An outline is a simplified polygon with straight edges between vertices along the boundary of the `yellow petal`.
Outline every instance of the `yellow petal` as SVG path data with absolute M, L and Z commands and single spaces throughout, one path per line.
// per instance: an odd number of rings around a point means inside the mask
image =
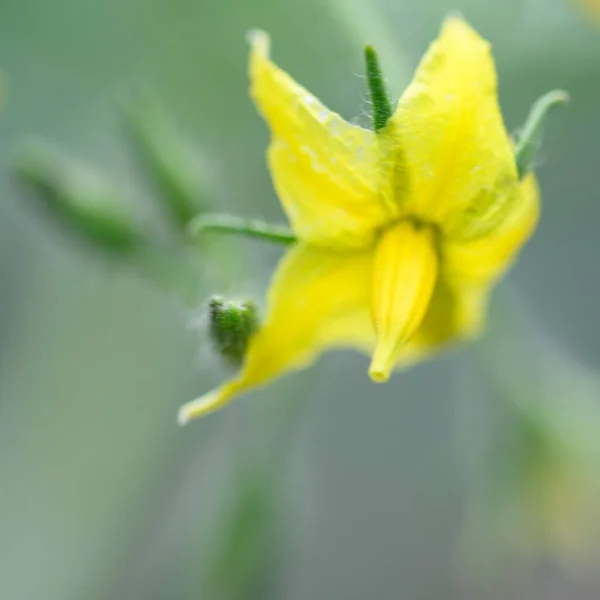
M 441 250 L 441 274 L 437 282 L 429 308 L 420 327 L 408 343 L 398 347 L 395 358 L 396 366 L 405 368 L 417 362 L 433 356 L 454 342 L 470 340 L 478 336 L 482 331 L 487 314 L 489 296 L 496 281 L 511 264 L 520 248 L 535 228 L 539 214 L 539 198 L 537 184 L 532 173 L 519 185 L 519 199 L 513 210 L 497 229 L 484 238 L 468 242 L 444 241 Z
M 208 393 L 193 401 L 187 403 L 182 406 L 178 412 L 177 421 L 179 425 L 184 425 L 192 420 L 206 415 L 216 411 L 228 403 L 243 387 L 241 380 L 235 379 L 227 382 L 218 388 Z
M 517 172 L 512 149 L 497 102 L 496 73 L 488 44 L 460 18 L 451 18 L 445 21 L 439 38 L 431 46 L 422 61 L 412 82 L 401 99 L 386 134 L 396 139 L 403 164 L 396 187 L 409 187 L 409 193 L 400 196 L 410 203 L 402 209 L 416 215 L 423 220 L 436 222 L 445 233 L 463 238 L 474 238 L 486 234 L 502 220 L 515 198 L 514 189 L 517 184 Z
M 437 354 L 450 344 L 474 339 L 481 333 L 486 320 L 489 296 L 496 281 L 511 264 L 520 248 L 535 228 L 539 214 L 539 198 L 537 185 L 533 175 L 529 175 L 519 186 L 519 199 L 514 209 L 493 233 L 481 239 L 468 242 L 444 241 L 441 247 L 441 257 L 440 274 L 427 312 L 419 328 L 409 342 L 397 348 L 394 366 L 405 368 Z
M 447 349 L 450 344 L 471 340 L 479 334 L 484 323 L 487 310 L 488 288 L 481 286 L 475 287 L 450 288 L 447 281 L 443 277 L 439 277 L 427 312 L 418 330 L 408 342 L 397 348 L 395 359 L 395 366 L 399 368 L 406 368 L 418 362 L 432 357 Z
M 540 208 L 538 187 L 534 175 L 530 174 L 519 186 L 516 196 L 517 200 L 511 211 L 496 229 L 483 238 L 464 242 L 447 240 L 443 247 L 445 269 L 451 285 L 455 287 L 488 285 L 500 277 L 510 265 L 522 246 L 532 234 L 538 221 Z
M 438 262 L 433 231 L 429 228 L 416 225 L 410 221 L 403 221 L 384 232 L 376 250 L 373 269 L 372 311 L 377 338 L 377 343 L 369 372 L 374 381 L 384 381 L 388 379 L 396 358 L 398 348 L 409 342 L 421 324 L 429 306 L 437 276 Z
M 333 347 L 352 347 L 370 352 L 374 345 L 374 334 L 369 308 L 369 298 L 372 273 L 372 251 L 352 251 L 340 253 L 299 245 L 290 251 L 280 264 L 273 279 L 269 293 L 268 310 L 264 324 L 250 343 L 243 368 L 237 377 L 196 401 L 182 407 L 179 417 L 180 424 L 213 411 L 230 401 L 235 395 L 263 384 L 289 371 L 308 366 L 323 350 Z
M 317 245 L 329 247 L 366 247 L 371 243 L 375 230 L 388 220 L 392 208 L 385 206 L 378 194 L 381 166 L 374 141 L 374 133 L 348 123 L 337 114 L 330 111 L 315 97 L 269 60 L 269 37 L 263 32 L 254 32 L 251 37 L 252 48 L 250 61 L 251 95 L 271 130 L 272 138 L 268 154 L 269 163 L 274 185 L 295 233 L 303 240 Z

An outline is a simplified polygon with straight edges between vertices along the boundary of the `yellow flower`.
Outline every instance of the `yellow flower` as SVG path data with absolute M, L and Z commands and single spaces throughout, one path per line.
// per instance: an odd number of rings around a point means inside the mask
M 240 393 L 270 381 L 288 371 L 305 367 L 327 348 L 354 347 L 372 355 L 369 374 L 374 381 L 385 382 L 395 367 L 404 367 L 429 356 L 451 341 L 471 339 L 480 332 L 491 287 L 508 267 L 536 225 L 539 208 L 537 189 L 533 174 L 520 181 L 511 140 L 506 132 L 497 102 L 495 69 L 488 44 L 460 18 L 449 18 L 424 57 L 415 76 L 385 127 L 376 133 L 344 121 L 269 60 L 269 37 L 260 31 L 252 35 L 250 64 L 251 94 L 272 132 L 268 161 L 274 184 L 298 240 L 279 265 L 270 286 L 266 320 L 250 342 L 243 366 L 236 378 L 180 409 L 180 423 L 216 410 Z

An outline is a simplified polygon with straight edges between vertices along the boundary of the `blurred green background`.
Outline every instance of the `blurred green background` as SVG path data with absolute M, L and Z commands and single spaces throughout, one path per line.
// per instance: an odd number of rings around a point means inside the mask
M 600 597 L 598 569 L 600 450 L 600 399 L 599 238 L 600 31 L 577 3 L 564 0 L 419 0 L 103 0 L 1 0 L 0 5 L 0 66 L 4 76 L 4 105 L 0 121 L 0 277 L 0 599 L 13 600 L 361 599 L 374 597 L 412 600 L 470 598 L 594 599 Z M 194 326 L 211 292 L 261 300 L 281 249 L 236 239 L 203 248 L 193 305 L 73 240 L 38 211 L 12 173 L 14 151 L 30 134 L 41 135 L 112 180 L 144 224 L 158 223 L 156 193 L 139 168 L 124 128 L 123 109 L 141 89 L 159 98 L 199 150 L 211 209 L 279 221 L 284 219 L 264 164 L 267 131 L 247 96 L 245 32 L 258 26 L 272 33 L 274 60 L 344 117 L 369 122 L 361 51 L 366 42 L 377 47 L 394 96 L 398 96 L 445 14 L 458 9 L 492 43 L 499 70 L 501 102 L 508 128 L 517 129 L 535 98 L 554 87 L 569 90 L 573 102 L 551 117 L 538 172 L 543 192 L 543 217 L 536 235 L 495 297 L 488 332 L 482 341 L 396 377 L 385 387 L 370 384 L 365 359 L 350 352 L 327 355 L 317 366 L 243 398 L 224 411 L 182 429 L 174 424 L 177 406 L 218 384 L 228 374 Z

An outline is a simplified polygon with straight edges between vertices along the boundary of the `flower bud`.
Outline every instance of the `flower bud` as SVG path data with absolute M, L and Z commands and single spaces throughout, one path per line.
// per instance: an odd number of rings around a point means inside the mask
M 248 343 L 258 327 L 259 323 L 258 311 L 253 302 L 249 301 L 240 302 L 236 301 L 227 301 L 220 297 L 216 296 L 209 300 L 210 336 L 216 351 L 232 366 L 238 367 L 243 361 Z

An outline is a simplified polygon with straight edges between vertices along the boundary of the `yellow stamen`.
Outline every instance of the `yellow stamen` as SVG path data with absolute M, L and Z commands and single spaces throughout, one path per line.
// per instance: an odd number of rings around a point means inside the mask
M 405 219 L 383 233 L 376 250 L 373 271 L 372 314 L 377 337 L 377 341 L 369 372 L 371 379 L 377 382 L 386 382 L 393 368 L 397 350 L 412 337 L 422 322 L 430 302 L 437 276 L 438 260 L 434 242 L 434 233 L 430 228 L 418 225 Z

